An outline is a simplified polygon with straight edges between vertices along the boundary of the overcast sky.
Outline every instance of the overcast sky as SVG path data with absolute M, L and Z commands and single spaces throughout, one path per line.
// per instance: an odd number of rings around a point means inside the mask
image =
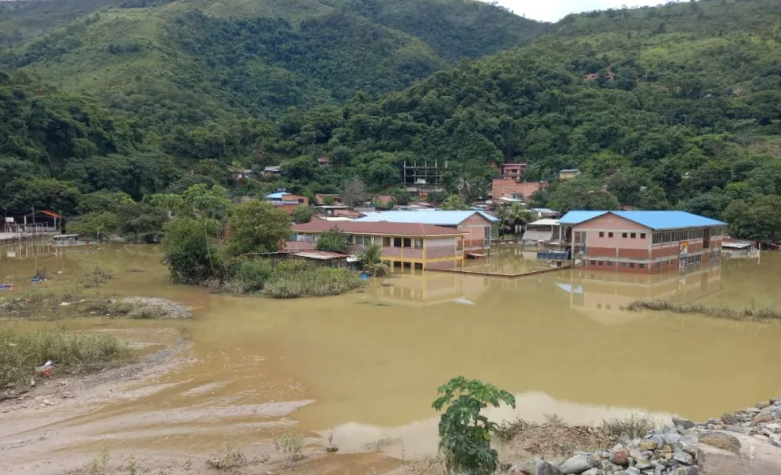
M 668 3 L 667 0 L 657 0 L 653 1 L 645 0 L 498 0 L 499 4 L 527 18 L 542 21 L 555 22 L 569 14 L 597 10 L 605 10 L 611 8 L 619 8 L 623 5 L 630 7 Z

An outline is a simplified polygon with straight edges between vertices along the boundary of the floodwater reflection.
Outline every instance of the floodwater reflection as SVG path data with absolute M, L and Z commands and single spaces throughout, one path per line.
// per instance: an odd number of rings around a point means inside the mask
M 430 407 L 438 386 L 457 375 L 486 380 L 519 396 L 518 414 L 534 420 L 554 411 L 570 422 L 590 421 L 628 410 L 704 419 L 781 394 L 781 380 L 774 377 L 781 354 L 781 325 L 719 320 L 693 315 L 621 311 L 621 307 L 638 298 L 669 298 L 715 305 L 778 305 L 777 276 L 781 274 L 781 254 L 767 254 L 757 261 L 731 261 L 684 275 L 640 276 L 569 269 L 513 280 L 429 272 L 408 274 L 373 282 L 365 291 L 329 298 L 278 301 L 264 298 L 210 294 L 201 288 L 170 284 L 157 247 L 109 245 L 96 249 L 11 257 L 0 247 L 0 274 L 17 276 L 16 294 L 33 286 L 28 281 L 37 266 L 63 272 L 37 289 L 69 286 L 78 275 L 98 265 L 114 274 L 103 291 L 116 294 L 169 297 L 194 308 L 194 320 L 175 324 L 192 341 L 191 362 L 157 380 L 160 391 L 140 391 L 131 399 L 111 404 L 89 415 L 90 421 L 122 417 L 122 430 L 130 430 L 128 415 L 202 407 L 240 408 L 273 402 L 313 400 L 290 414 L 303 430 L 320 431 L 337 428 L 340 445 L 352 447 L 400 432 L 415 437 L 416 425 L 429 426 L 437 415 Z M 223 418 L 195 419 L 187 423 L 186 437 L 165 442 L 194 448 L 220 442 L 219 432 L 251 430 Z M 63 323 L 73 328 L 171 326 L 168 322 L 90 319 Z M 145 432 L 144 444 L 155 443 L 154 432 Z

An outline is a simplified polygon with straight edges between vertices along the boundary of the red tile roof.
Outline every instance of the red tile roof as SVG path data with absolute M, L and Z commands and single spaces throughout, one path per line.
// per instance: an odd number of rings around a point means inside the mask
M 327 231 L 335 227 L 345 233 L 362 234 L 370 234 L 412 236 L 451 235 L 460 235 L 469 233 L 450 228 L 430 225 L 407 223 L 369 222 L 337 221 L 337 222 L 318 219 L 313 219 L 308 223 L 293 225 L 292 232 L 314 232 L 314 233 Z

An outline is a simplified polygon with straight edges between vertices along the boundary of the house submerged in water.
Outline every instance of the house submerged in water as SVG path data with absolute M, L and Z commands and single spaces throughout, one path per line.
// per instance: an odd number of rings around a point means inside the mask
M 681 211 L 570 211 L 559 220 L 561 231 L 572 251 L 572 257 L 583 261 L 587 269 L 642 273 L 657 273 L 720 261 L 723 235 L 726 223 Z

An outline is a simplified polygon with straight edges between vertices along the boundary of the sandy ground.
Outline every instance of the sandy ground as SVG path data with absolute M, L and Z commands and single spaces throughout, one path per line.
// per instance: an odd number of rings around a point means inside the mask
M 275 437 L 295 424 L 289 414 L 312 401 L 308 400 L 239 405 L 211 404 L 180 408 L 150 407 L 148 411 L 123 410 L 123 405 L 166 390 L 167 385 L 159 378 L 191 361 L 188 356 L 188 344 L 175 330 L 156 330 L 155 340 L 167 339 L 173 343 L 135 363 L 89 375 L 41 380 L 26 394 L 0 402 L 0 475 L 66 475 L 88 474 L 90 464 L 98 463 L 103 450 L 108 452 L 105 474 L 146 473 L 153 475 L 175 475 L 211 473 L 226 473 L 213 468 L 211 461 L 220 462 L 233 453 L 229 474 L 275 474 L 292 471 L 303 475 L 361 475 L 386 473 L 398 467 L 400 462 L 381 453 L 339 455 L 326 453 L 326 441 L 316 434 L 308 434 L 299 458 L 295 463 L 273 444 Z M 261 434 L 259 438 L 240 438 L 236 441 L 215 440 L 208 450 L 198 446 L 186 449 L 188 433 L 201 427 L 204 420 L 212 421 L 225 432 Z M 192 394 L 209 391 L 208 385 L 191 390 Z M 150 330 L 125 330 L 138 332 Z

